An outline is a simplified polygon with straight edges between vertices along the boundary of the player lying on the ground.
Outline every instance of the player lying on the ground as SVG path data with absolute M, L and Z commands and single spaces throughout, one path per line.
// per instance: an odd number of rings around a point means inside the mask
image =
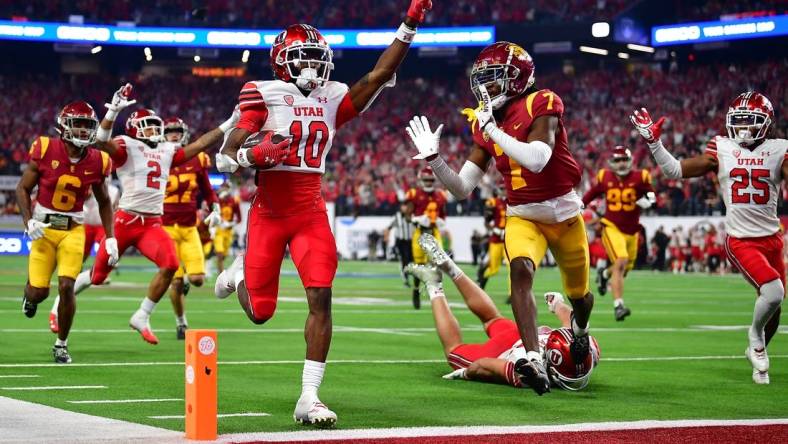
M 405 270 L 424 281 L 429 295 L 437 332 L 449 364 L 455 371 L 444 376 L 445 379 L 465 379 L 492 382 L 511 385 L 515 387 L 522 387 L 527 383 L 515 370 L 517 361 L 527 357 L 516 323 L 502 316 L 489 296 L 452 261 L 429 234 L 423 234 L 420 240 L 421 246 L 429 257 L 431 265 L 410 264 Z M 556 292 L 545 293 L 545 299 L 550 311 L 556 315 L 563 327 L 556 329 L 541 325 L 538 330 L 538 343 L 546 363 L 547 371 L 552 385 L 568 390 L 581 390 L 587 385 L 593 370 L 599 360 L 600 353 L 596 338 L 590 337 L 591 352 L 580 365 L 575 365 L 570 352 L 571 334 L 570 328 L 571 308 L 563 302 L 563 296 Z M 463 297 L 466 305 L 481 321 L 489 338 L 486 342 L 474 344 L 463 343 L 459 323 L 452 313 L 441 284 L 441 272 L 448 274 Z
M 96 140 L 98 121 L 95 111 L 88 103 L 80 101 L 67 104 L 57 117 L 58 139 L 42 136 L 35 139 L 30 150 L 30 160 L 17 186 L 16 196 L 26 231 L 32 242 L 29 257 L 29 274 L 23 297 L 23 312 L 29 319 L 35 315 L 38 304 L 48 297 L 51 277 L 56 264 L 58 268 L 58 292 L 60 299 L 58 310 L 60 322 L 53 351 L 55 363 L 70 363 L 72 359 L 67 348 L 67 340 L 76 309 L 75 280 L 82 266 L 85 237 L 83 205 L 91 189 L 97 201 L 101 220 L 107 236 L 102 245 L 104 262 L 114 266 L 118 259 L 118 248 L 113 232 L 111 204 L 106 180 L 112 169 L 112 163 L 108 156 L 92 147 Z M 31 193 L 38 186 L 37 203 L 32 208 Z
M 705 153 L 679 161 L 665 148 L 660 139 L 664 116 L 654 123 L 645 108 L 634 112 L 630 119 L 647 143 L 651 153 L 665 175 L 671 179 L 703 177 L 710 172 L 716 173 L 726 209 L 725 226 L 727 233 L 725 248 L 730 260 L 757 290 L 752 323 L 748 332 L 749 344 L 744 352 L 753 367 L 752 379 L 757 384 L 769 384 L 769 360 L 766 348 L 778 328 L 782 302 L 785 297 L 785 265 L 782 260 L 783 242 L 777 210 L 781 182 L 788 177 L 788 139 L 769 139 L 774 119 L 774 110 L 768 97 L 756 92 L 741 93 L 731 104 L 726 116 L 727 137 L 717 136 L 708 143 Z

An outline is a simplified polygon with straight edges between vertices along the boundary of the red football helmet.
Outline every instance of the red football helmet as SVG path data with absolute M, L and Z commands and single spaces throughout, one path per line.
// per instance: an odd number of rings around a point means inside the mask
M 72 144 L 78 148 L 82 149 L 94 143 L 96 138 L 99 122 L 97 115 L 91 105 L 83 101 L 76 101 L 68 104 L 61 110 L 57 117 L 57 129 L 60 135 L 63 140 Z
M 180 144 L 182 147 L 189 143 L 190 136 L 189 127 L 181 118 L 175 117 L 170 117 L 164 121 L 164 140 Z
M 774 109 L 769 99 L 765 95 L 751 91 L 739 95 L 731 104 L 726 116 L 726 126 L 729 137 L 741 145 L 748 146 L 767 136 L 770 126 L 774 119 Z
M 479 54 L 472 68 L 470 79 L 472 90 L 477 100 L 481 102 L 482 98 L 479 87 L 483 85 L 487 89 L 494 109 L 498 109 L 510 99 L 524 93 L 535 82 L 534 73 L 535 69 L 532 57 L 520 45 L 503 41 L 488 46 Z
M 163 141 L 164 127 L 162 119 L 151 109 L 139 109 L 131 114 L 126 121 L 126 131 L 127 135 L 133 138 L 154 144 Z
M 632 166 L 632 158 L 631 151 L 627 148 L 623 146 L 616 146 L 613 150 L 612 155 L 608 161 L 608 163 L 614 173 L 620 176 L 625 176 L 630 173 Z
M 594 336 L 589 336 L 590 352 L 583 362 L 575 364 L 570 352 L 570 345 L 574 339 L 571 330 L 567 328 L 561 328 L 552 331 L 548 337 L 544 348 L 548 374 L 552 382 L 562 389 L 573 391 L 581 390 L 587 386 L 592 372 L 600 358 L 600 352 L 598 344 Z
M 428 192 L 434 191 L 434 185 L 436 179 L 433 170 L 430 166 L 426 166 L 420 170 L 417 177 L 419 184 L 423 191 Z
M 324 84 L 329 80 L 330 74 L 334 67 L 332 62 L 333 53 L 325 39 L 317 29 L 309 25 L 303 24 L 296 24 L 288 27 L 276 37 L 270 51 L 270 59 L 274 75 L 277 79 L 287 82 L 295 80 L 295 84 L 300 88 L 307 90 L 312 90 Z

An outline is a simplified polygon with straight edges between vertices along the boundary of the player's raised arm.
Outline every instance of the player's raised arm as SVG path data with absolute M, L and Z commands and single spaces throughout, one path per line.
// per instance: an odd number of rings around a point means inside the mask
M 422 23 L 425 17 L 425 12 L 432 9 L 432 0 L 412 0 L 406 18 L 397 31 L 395 40 L 382 54 L 372 70 L 350 88 L 349 94 L 354 108 L 360 112 L 364 111 L 374 100 L 383 88 L 387 86 L 393 86 L 396 72 L 405 57 L 416 34 L 418 25 Z
M 405 129 L 419 152 L 413 159 L 423 159 L 428 161 L 436 176 L 457 199 L 465 199 L 476 187 L 484 175 L 489 163 L 491 156 L 479 146 L 475 145 L 459 173 L 455 172 L 438 153 L 439 141 L 443 125 L 439 125 L 435 132 L 431 131 L 428 119 L 424 116 L 415 116 Z
M 699 177 L 718 169 L 718 161 L 716 157 L 716 145 L 712 139 L 705 153 L 700 155 L 679 161 L 667 150 L 660 140 L 661 129 L 666 117 L 662 117 L 655 123 L 646 109 L 642 107 L 640 111 L 634 111 L 630 118 L 635 128 L 645 140 L 654 158 L 667 178 L 684 178 Z
M 101 123 L 96 135 L 96 142 L 95 146 L 99 149 L 108 153 L 111 157 L 115 158 L 120 148 L 112 139 L 112 131 L 114 123 L 118 115 L 123 109 L 136 103 L 136 100 L 129 99 L 133 89 L 131 83 L 127 83 L 114 93 L 111 102 L 105 104 L 107 111 Z
M 200 153 L 213 146 L 223 139 L 224 135 L 235 127 L 239 120 L 241 113 L 237 105 L 230 117 L 216 128 L 203 135 L 193 142 L 187 145 L 180 150 L 173 159 L 172 165 L 176 166 L 190 159 Z

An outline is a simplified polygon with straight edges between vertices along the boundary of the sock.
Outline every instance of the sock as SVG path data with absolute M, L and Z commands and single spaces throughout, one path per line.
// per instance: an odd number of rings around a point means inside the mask
M 52 310 L 51 308 L 51 313 L 57 315 L 58 313 L 58 309 L 60 298 L 59 294 L 58 296 L 56 296 L 54 300 Z
M 302 375 L 302 397 L 307 396 L 312 396 L 317 399 L 317 393 L 322 381 L 326 364 L 323 362 L 308 360 L 305 360 Z
M 176 316 L 176 324 L 179 326 L 185 326 L 189 324 L 187 324 L 186 316 L 185 314 L 181 316 Z
M 244 280 L 243 268 L 241 268 L 241 269 L 235 272 L 232 278 L 232 282 L 233 282 L 236 289 L 237 289 Z
M 454 280 L 464 275 L 464 273 L 457 265 L 453 260 L 449 260 L 444 268 L 446 273 Z
M 156 306 L 156 303 L 149 299 L 150 298 L 145 297 L 142 302 L 140 306 L 140 310 L 141 310 L 149 316 L 151 315 Z
M 760 294 L 755 303 L 753 315 L 753 322 L 748 333 L 750 344 L 754 349 L 761 349 L 765 348 L 764 328 L 775 312 L 781 305 L 785 292 L 781 282 L 778 278 L 761 286 L 760 290 Z
M 623 298 L 619 299 L 614 299 L 614 307 L 617 308 L 620 306 L 623 306 L 624 304 Z
M 576 319 L 572 315 L 571 321 L 571 325 L 573 332 L 575 336 L 583 336 L 588 335 L 589 330 L 590 326 L 590 321 L 588 324 L 584 329 L 581 329 L 577 324 Z
M 66 340 L 62 340 L 58 338 L 55 342 L 55 346 L 60 347 L 66 347 L 67 345 L 67 338 Z
M 602 270 L 603 277 L 606 279 L 609 279 L 610 277 L 610 273 L 608 268 L 606 268 Z
M 607 267 L 607 260 L 603 259 L 599 259 L 597 262 L 597 267 L 596 267 L 600 272 L 604 271 Z
M 530 361 L 536 361 L 540 363 L 544 362 L 543 361 L 542 354 L 538 352 L 534 351 L 528 351 L 526 354 L 526 358 Z
M 91 279 L 90 275 L 92 271 L 88 269 L 80 273 L 77 277 L 75 281 L 74 290 L 75 288 L 75 295 L 80 293 L 91 286 Z
M 430 300 L 441 297 L 446 297 L 443 289 L 442 284 L 438 283 L 439 284 L 427 284 L 426 287 Z

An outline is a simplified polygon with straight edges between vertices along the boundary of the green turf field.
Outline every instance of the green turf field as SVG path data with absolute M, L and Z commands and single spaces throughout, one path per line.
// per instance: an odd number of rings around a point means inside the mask
M 420 312 L 411 308 L 409 291 L 403 287 L 394 263 L 341 262 L 334 293 L 334 338 L 328 367 L 320 398 L 339 415 L 339 428 L 468 425 L 510 425 L 653 419 L 712 419 L 785 417 L 785 395 L 788 391 L 788 339 L 783 328 L 769 348 L 772 363 L 770 387 L 753 385 L 750 366 L 743 356 L 754 293 L 740 276 L 673 275 L 633 272 L 627 282 L 627 302 L 634 314 L 623 323 L 614 322 L 610 296 L 598 297 L 591 323 L 602 350 L 602 360 L 588 388 L 579 394 L 556 391 L 539 398 L 531 390 L 464 381 L 446 381 L 439 378 L 447 372 L 426 299 Z M 182 419 L 153 419 L 149 416 L 183 415 L 183 401 L 111 404 L 74 404 L 69 400 L 182 399 L 184 392 L 183 343 L 175 340 L 174 319 L 168 299 L 163 299 L 151 320 L 161 344 L 151 347 L 126 325 L 144 294 L 152 270 L 139 258 L 124 258 L 118 275 L 112 275 L 112 285 L 91 289 L 79 296 L 77 314 L 69 345 L 74 362 L 73 366 L 34 366 L 52 363 L 51 348 L 54 338 L 47 326 L 49 300 L 41 305 L 36 319 L 26 319 L 21 312 L 21 291 L 27 275 L 25 259 L 1 258 L 0 267 L 0 396 L 7 396 L 80 412 L 182 430 Z M 291 414 L 299 393 L 304 344 L 302 331 L 307 311 L 300 282 L 288 263 L 282 281 L 278 314 L 265 326 L 255 326 L 246 319 L 234 297 L 220 302 L 212 296 L 212 279 L 206 287 L 192 290 L 186 301 L 190 327 L 219 330 L 219 413 L 265 412 L 271 416 L 220 418 L 219 433 L 296 430 Z M 479 323 L 468 310 L 456 308 L 467 342 L 480 341 L 485 337 Z M 536 291 L 557 290 L 560 284 L 557 270 L 544 268 L 537 275 Z M 505 315 L 511 312 L 504 303 L 506 283 L 502 275 L 491 279 L 488 289 Z M 107 386 L 103 389 L 44 391 L 16 391 L 7 387 L 68 385 Z M 557 325 L 540 298 L 540 322 Z M 453 287 L 447 292 L 450 302 L 462 303 Z M 38 375 L 30 378 L 2 378 L 9 375 Z

